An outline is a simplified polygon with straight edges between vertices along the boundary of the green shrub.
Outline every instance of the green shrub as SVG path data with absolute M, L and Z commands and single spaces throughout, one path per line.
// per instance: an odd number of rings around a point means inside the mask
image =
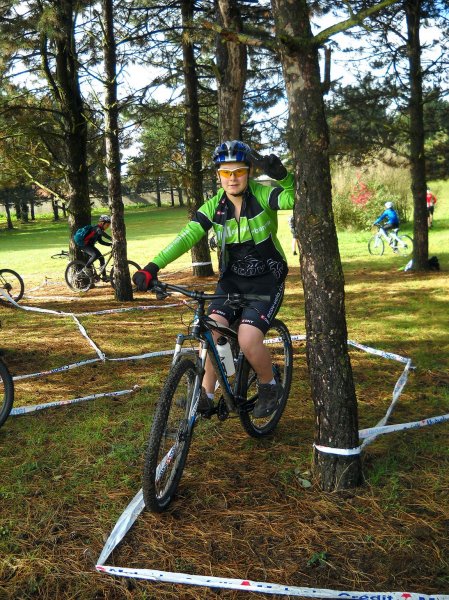
M 389 201 L 393 202 L 402 223 L 407 222 L 411 215 L 411 204 L 410 177 L 406 167 L 400 168 L 391 167 L 379 162 L 361 168 L 357 168 L 347 165 L 334 165 L 332 177 L 333 189 L 333 208 L 336 225 L 338 229 L 343 230 L 347 229 L 360 230 L 369 228 L 375 219 L 383 212 L 385 202 Z

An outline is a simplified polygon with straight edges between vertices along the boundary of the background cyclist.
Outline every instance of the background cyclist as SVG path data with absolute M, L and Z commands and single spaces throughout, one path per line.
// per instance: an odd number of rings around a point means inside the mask
M 106 229 L 111 225 L 111 216 L 104 214 L 99 217 L 98 224 L 93 226 L 91 230 L 84 237 L 83 251 L 89 256 L 85 268 L 87 269 L 95 260 L 99 261 L 101 267 L 105 266 L 105 260 L 102 254 L 95 246 L 97 242 L 102 245 L 112 247 L 112 238 L 106 233 Z M 101 278 L 104 281 L 108 281 L 109 279 L 103 270 Z M 110 241 L 108 242 L 103 240 L 103 238 Z
M 157 277 L 158 271 L 189 250 L 213 227 L 215 233 L 219 254 L 220 275 L 215 293 L 248 293 L 270 295 L 269 302 L 254 302 L 237 313 L 222 301 L 213 301 L 207 311 L 216 321 L 227 325 L 236 318 L 241 318 L 238 335 L 240 347 L 259 378 L 259 396 L 253 413 L 255 417 L 269 416 L 276 408 L 278 399 L 282 396 L 282 386 L 274 380 L 270 353 L 263 343 L 264 337 L 281 305 L 284 293 L 284 283 L 288 270 L 286 258 L 277 236 L 277 210 L 282 209 L 292 209 L 294 204 L 294 177 L 289 174 L 279 158 L 273 154 L 262 157 L 241 141 L 225 141 L 216 148 L 213 157 L 221 187 L 216 195 L 201 206 L 192 219 L 181 231 L 176 238 L 143 269 L 134 273 L 133 280 L 140 291 L 146 291 Z M 198 407 L 200 411 L 211 408 L 215 385 L 215 374 L 208 358 L 203 383 L 204 387 Z M 253 164 L 279 183 L 277 187 L 264 186 L 250 178 Z
M 376 220 L 373 225 L 381 224 L 383 220 L 385 223 L 381 225 L 384 231 L 388 232 L 388 230 L 399 228 L 399 216 L 395 210 L 392 202 L 386 202 L 384 206 L 385 206 L 385 210 Z M 398 250 L 397 249 L 397 243 L 395 240 L 391 240 L 390 243 L 394 251 Z

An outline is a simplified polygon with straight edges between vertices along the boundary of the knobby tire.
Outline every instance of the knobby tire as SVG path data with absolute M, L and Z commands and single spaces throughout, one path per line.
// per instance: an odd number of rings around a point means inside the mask
M 13 405 L 14 397 L 14 389 L 12 377 L 7 367 L 0 357 L 0 427 L 4 424 L 10 413 Z
M 162 390 L 155 411 L 144 460 L 143 478 L 142 485 L 145 507 L 154 512 L 162 512 L 168 507 L 176 491 L 185 466 L 193 431 L 193 424 L 188 422 L 189 411 L 193 400 L 193 392 L 195 381 L 198 375 L 196 365 L 189 359 L 182 359 L 172 367 Z
M 65 272 L 65 281 L 70 289 L 76 292 L 81 292 L 88 291 L 94 284 L 93 277 L 86 273 L 82 272 L 85 267 L 85 263 L 80 260 L 72 260 L 67 266 Z
M 292 381 L 293 363 L 293 352 L 291 338 L 288 328 L 282 321 L 275 319 L 266 335 L 266 339 L 275 338 L 280 338 L 279 342 L 266 345 L 270 351 L 272 356 L 274 377 L 278 383 L 282 384 L 284 390 L 276 409 L 272 414 L 266 417 L 256 418 L 252 412 L 240 412 L 241 424 L 248 435 L 255 438 L 265 437 L 274 431 L 284 411 L 289 395 Z M 237 382 L 238 395 L 255 404 L 258 397 L 257 378 L 249 362 L 245 358 L 242 362 Z
M 22 297 L 24 293 L 24 283 L 22 277 L 18 273 L 13 270 L 9 269 L 0 269 L 0 286 L 14 301 L 18 302 Z
M 127 262 L 130 274 L 132 285 L 133 291 L 137 291 L 137 286 L 134 285 L 132 281 L 133 274 L 141 268 L 137 263 L 128 260 Z M 115 289 L 114 272 L 114 267 L 112 267 L 110 273 L 110 282 L 113 289 Z
M 375 235 L 369 240 L 368 245 L 369 254 L 377 256 L 382 256 L 384 252 L 384 240 L 376 235 Z

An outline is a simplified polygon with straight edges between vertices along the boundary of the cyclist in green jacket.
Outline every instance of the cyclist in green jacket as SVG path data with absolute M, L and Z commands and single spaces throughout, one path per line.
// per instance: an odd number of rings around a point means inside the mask
M 281 209 L 292 209 L 294 204 L 294 177 L 289 174 L 279 158 L 273 154 L 263 157 L 241 141 L 226 141 L 216 148 L 213 157 L 221 187 L 216 195 L 201 206 L 192 219 L 181 231 L 175 239 L 141 270 L 134 274 L 133 281 L 141 291 L 148 291 L 160 270 L 189 250 L 213 227 L 220 252 L 220 275 L 215 294 L 244 293 L 270 295 L 270 300 L 266 302 L 255 301 L 237 313 L 222 301 L 213 301 L 207 311 L 216 321 L 227 325 L 236 319 L 240 319 L 238 338 L 240 347 L 258 376 L 259 394 L 253 414 L 258 418 L 270 415 L 275 409 L 282 392 L 282 386 L 274 380 L 270 354 L 262 341 L 281 305 L 288 268 L 285 255 L 277 237 L 277 211 Z M 211 405 L 215 387 L 215 375 L 208 359 L 203 383 L 205 392 L 200 399 L 199 410 L 207 410 Z M 253 165 L 259 167 L 270 177 L 278 181 L 278 187 L 265 186 L 251 179 L 250 174 Z

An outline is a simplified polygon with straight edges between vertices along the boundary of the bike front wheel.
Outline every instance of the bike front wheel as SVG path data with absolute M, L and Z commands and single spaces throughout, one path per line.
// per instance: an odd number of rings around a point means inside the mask
M 197 383 L 198 373 L 194 362 L 188 359 L 180 359 L 171 369 L 161 393 L 155 412 L 145 455 L 142 487 L 145 506 L 153 512 L 161 512 L 168 507 L 176 491 L 185 466 L 192 436 L 195 417 L 189 415 L 195 392 L 200 388 Z
M 24 291 L 24 284 L 23 280 L 20 275 L 16 272 L 10 269 L 0 269 L 0 288 L 6 292 L 14 301 L 18 302 L 22 298 Z
M 85 267 L 85 263 L 79 260 L 72 260 L 67 266 L 65 272 L 65 281 L 70 289 L 76 292 L 81 292 L 88 291 L 92 287 L 94 283 L 92 274 L 90 272 L 86 272 Z
M 133 284 L 132 276 L 133 278 L 134 273 L 141 269 L 139 265 L 136 263 L 132 261 L 127 261 L 128 266 L 132 284 L 133 291 L 137 291 L 137 287 Z M 110 273 L 110 281 L 111 285 L 115 290 L 114 268 L 115 267 L 112 267 Z
M 275 319 L 265 337 L 265 343 L 270 351 L 273 368 L 273 374 L 276 382 L 282 384 L 283 392 L 275 410 L 272 414 L 265 417 L 256 418 L 251 410 L 258 398 L 258 389 L 257 376 L 247 360 L 243 360 L 236 384 L 239 396 L 246 399 L 250 412 L 240 412 L 240 420 L 245 431 L 252 437 L 261 438 L 271 433 L 276 427 L 284 411 L 291 388 L 293 365 L 293 352 L 291 338 L 288 328 L 282 321 Z
M 7 367 L 0 357 L 0 425 L 1 427 L 10 414 L 13 405 L 14 397 L 14 389 L 12 377 Z
M 411 237 L 407 235 L 399 235 L 398 238 L 397 247 L 398 253 L 402 256 L 406 257 L 412 254 L 413 250 L 413 241 Z
M 384 241 L 378 235 L 374 235 L 369 241 L 368 244 L 368 249 L 370 254 L 379 256 L 383 255 L 384 251 Z

